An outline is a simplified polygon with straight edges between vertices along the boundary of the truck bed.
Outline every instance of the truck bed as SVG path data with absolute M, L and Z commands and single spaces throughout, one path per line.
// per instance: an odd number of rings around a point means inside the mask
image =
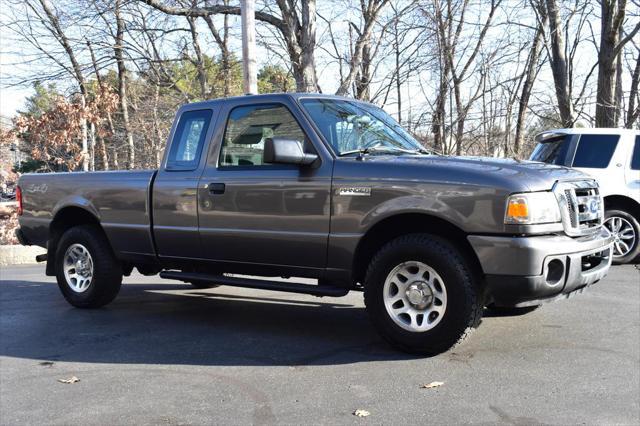
M 23 197 L 24 212 L 20 222 L 23 235 L 29 243 L 45 247 L 48 239 L 51 222 L 62 209 L 77 208 L 90 212 L 98 218 L 115 252 L 127 255 L 154 255 L 151 227 L 150 190 L 152 181 L 156 173 L 155 169 L 143 171 L 115 171 L 33 174 L 24 175 L 20 181 Z

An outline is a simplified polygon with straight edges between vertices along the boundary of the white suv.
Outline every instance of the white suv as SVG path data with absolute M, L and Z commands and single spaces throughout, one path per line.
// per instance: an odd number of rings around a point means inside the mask
M 634 130 L 605 128 L 573 128 L 547 131 L 536 136 L 537 145 L 531 155 L 530 160 L 573 167 L 586 173 L 597 179 L 605 204 L 605 220 L 604 224 L 615 237 L 613 262 L 618 263 L 628 263 L 635 259 L 640 252 L 640 132 Z

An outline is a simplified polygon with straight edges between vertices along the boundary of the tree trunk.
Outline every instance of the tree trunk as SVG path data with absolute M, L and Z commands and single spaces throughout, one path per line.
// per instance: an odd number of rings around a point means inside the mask
M 623 69 L 622 60 L 622 56 L 623 55 L 619 54 L 616 59 L 615 98 L 615 116 L 614 120 L 615 126 L 613 127 L 619 127 L 620 119 L 623 113 L 623 99 L 622 76 Z
M 103 170 L 108 171 L 109 169 L 109 164 L 106 146 L 105 141 L 103 137 L 98 137 L 98 148 L 99 146 L 100 153 L 102 160 Z
M 456 146 L 456 155 L 462 155 L 462 147 L 463 141 L 464 125 L 466 117 L 462 103 L 461 95 L 460 90 L 460 84 L 454 83 L 454 96 L 456 107 L 456 134 L 455 138 Z
M 537 69 L 543 36 L 544 26 L 544 21 L 539 26 L 535 34 L 528 59 L 525 78 L 522 87 L 518 108 L 515 133 L 515 138 L 513 148 L 513 153 L 516 158 L 519 157 L 521 148 L 523 145 L 527 110 L 531 95 L 533 86 L 537 75 Z
M 95 123 L 92 122 L 90 125 L 90 142 L 91 140 L 90 147 L 90 169 L 91 171 L 95 171 L 95 156 L 96 138 L 96 134 Z
M 356 82 L 356 98 L 365 101 L 370 101 L 370 88 L 369 88 L 371 77 L 371 48 L 369 44 L 366 44 L 363 50 L 363 55 L 359 73 Z
M 82 149 L 81 153 L 82 157 L 82 171 L 89 171 L 89 163 L 88 140 L 88 125 L 86 117 L 86 113 L 84 111 L 86 108 L 86 95 L 82 92 L 80 97 L 81 103 L 81 107 L 83 111 L 81 118 L 81 143 Z
M 155 136 L 156 137 L 151 139 L 156 141 L 153 145 L 156 162 L 156 167 L 159 167 L 161 160 L 163 143 L 158 114 L 158 106 L 160 91 L 160 86 L 156 85 L 154 93 L 153 120 L 153 125 Z
M 124 23 L 120 13 L 121 0 L 116 0 L 114 12 L 116 20 L 116 35 L 114 48 L 114 52 L 117 64 L 118 74 L 118 92 L 126 141 L 128 149 L 128 157 L 127 168 L 132 170 L 135 166 L 135 148 L 129 121 L 127 92 L 126 85 L 127 72 L 123 56 L 124 30 Z
M 618 115 L 616 97 L 617 75 L 616 65 L 618 54 L 616 50 L 619 40 L 619 36 L 624 18 L 626 1 L 625 0 L 613 1 L 604 0 L 600 2 L 601 4 L 601 30 L 599 51 L 598 58 L 598 78 L 597 93 L 596 116 L 596 127 L 615 127 Z
M 401 70 L 400 57 L 399 34 L 398 33 L 398 23 L 399 19 L 396 17 L 394 24 L 394 46 L 395 68 L 396 89 L 397 105 L 398 123 L 402 124 L 402 99 L 401 88 L 402 84 L 400 74 Z
M 207 24 L 211 33 L 219 47 L 221 52 L 222 77 L 223 79 L 223 94 L 225 98 L 231 95 L 231 54 L 228 45 L 228 37 L 229 31 L 228 14 L 223 14 L 223 32 L 222 36 L 216 28 L 210 15 L 203 16 L 203 18 Z M 224 5 L 228 6 L 228 0 L 224 0 Z
M 551 50 L 551 56 L 550 60 L 561 121 L 562 127 L 573 127 L 575 121 L 573 107 L 571 99 L 571 91 L 569 79 L 569 70 L 567 60 L 565 54 L 565 43 L 559 13 L 558 6 L 555 0 L 546 0 L 546 13 L 549 19 Z
M 95 54 L 92 47 L 91 43 L 87 40 L 87 46 L 89 50 L 94 70 L 98 84 L 99 91 L 103 96 L 105 89 L 101 76 L 99 72 Z M 109 170 L 109 165 L 107 151 L 105 141 L 102 136 L 98 136 L 98 143 L 103 163 L 103 170 Z M 106 112 L 108 121 L 112 135 L 114 132 L 113 125 L 111 116 L 110 112 Z
M 640 75 L 640 50 L 639 48 L 635 67 L 632 76 L 631 87 L 629 95 L 629 101 L 625 123 L 625 128 L 632 129 L 637 120 L 640 118 L 640 105 L 636 105 L 638 98 L 639 93 Z
M 192 39 L 192 43 L 196 57 L 195 61 L 200 91 L 200 96 L 201 100 L 207 100 L 209 90 L 207 84 L 207 78 L 203 56 L 198 37 L 196 22 L 196 18 L 191 17 L 187 17 L 188 22 Z

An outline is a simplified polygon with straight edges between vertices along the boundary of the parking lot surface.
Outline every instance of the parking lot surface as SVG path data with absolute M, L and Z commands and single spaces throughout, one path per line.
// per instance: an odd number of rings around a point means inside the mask
M 461 346 L 434 358 L 417 358 L 394 351 L 381 340 L 369 324 L 359 292 L 335 299 L 224 287 L 200 291 L 180 283 L 136 275 L 125 279 L 120 295 L 111 305 L 99 310 L 75 310 L 63 300 L 53 279 L 44 275 L 44 266 L 3 267 L 0 273 L 0 424 L 33 424 L 336 424 L 340 423 L 371 424 L 640 424 L 640 271 L 633 266 L 614 266 L 606 279 L 574 298 L 550 304 L 526 315 L 506 317 L 486 315 L 480 328 Z M 436 381 L 445 382 L 441 387 L 423 390 L 422 385 Z M 371 414 L 363 419 L 352 414 L 360 408 Z M 80 380 L 72 385 L 57 381 L 75 376 Z

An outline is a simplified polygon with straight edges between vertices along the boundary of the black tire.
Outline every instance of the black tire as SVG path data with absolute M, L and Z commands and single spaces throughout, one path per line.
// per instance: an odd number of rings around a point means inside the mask
M 190 281 L 189 284 L 195 288 L 200 289 L 207 289 L 219 287 L 219 285 L 213 284 L 207 281 Z
M 123 276 L 122 266 L 115 256 L 106 237 L 100 228 L 94 225 L 80 225 L 67 230 L 60 239 L 56 252 L 55 262 L 56 266 L 56 274 L 58 285 L 65 299 L 72 305 L 79 308 L 99 308 L 111 302 L 117 295 L 120 289 Z M 77 292 L 72 289 L 65 276 L 64 268 L 65 256 L 68 248 L 74 244 L 80 244 L 87 249 L 93 262 L 93 276 L 86 290 L 82 292 Z
M 538 309 L 542 305 L 537 305 L 522 307 L 504 307 L 489 305 L 485 308 L 487 308 L 491 315 L 498 316 L 519 316 L 527 314 L 534 311 Z
M 477 277 L 466 259 L 456 247 L 442 238 L 427 234 L 413 234 L 399 237 L 384 246 L 372 259 L 366 275 L 365 284 L 365 304 L 371 320 L 383 338 L 396 348 L 409 353 L 425 355 L 435 355 L 446 351 L 463 340 L 480 324 L 483 308 L 482 299 Z M 441 277 L 447 293 L 447 306 L 439 323 L 429 330 L 419 332 L 406 330 L 398 325 L 388 313 L 384 303 L 384 284 L 388 276 L 396 266 L 409 261 L 418 261 L 426 264 L 435 270 Z
M 614 264 L 626 264 L 631 262 L 639 256 L 640 252 L 640 225 L 637 219 L 631 214 L 626 211 L 618 209 L 613 209 L 605 211 L 605 221 L 613 217 L 618 217 L 623 219 L 631 225 L 635 233 L 635 240 L 631 249 L 626 255 L 615 257 L 612 260 Z

